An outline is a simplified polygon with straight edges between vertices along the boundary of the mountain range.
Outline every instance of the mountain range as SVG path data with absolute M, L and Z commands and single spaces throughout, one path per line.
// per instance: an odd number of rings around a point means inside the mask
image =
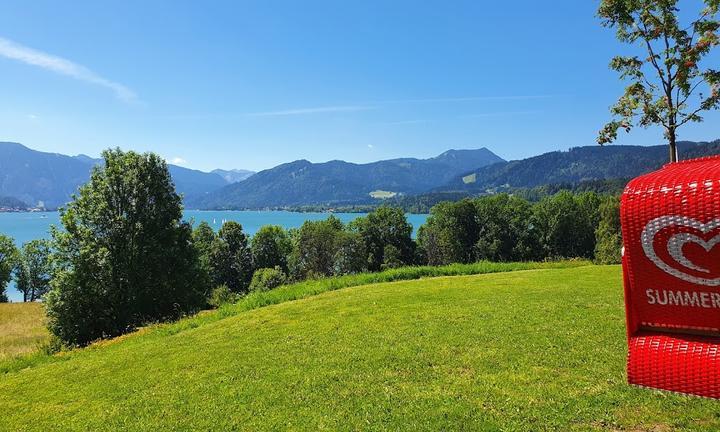
M 226 186 L 197 200 L 187 200 L 186 205 L 192 208 L 215 209 L 246 209 L 288 207 L 307 205 L 336 205 L 360 202 L 370 202 L 395 196 L 421 193 L 432 189 L 449 181 L 461 173 L 477 168 L 505 161 L 486 148 L 472 150 L 449 150 L 436 157 L 425 159 L 406 158 L 387 160 L 364 164 L 357 164 L 337 160 L 321 163 L 312 163 L 306 160 L 300 160 L 284 164 L 258 173 L 241 182 Z
M 31 206 L 55 208 L 66 203 L 79 186 L 88 180 L 93 166 L 102 163 L 102 159 L 97 159 L 84 155 L 70 156 L 33 150 L 17 143 L 7 142 L 0 142 L 0 196 L 15 198 Z M 186 199 L 207 194 L 233 182 L 236 175 L 249 175 L 253 173 L 240 170 L 209 173 L 173 165 L 167 165 L 177 189 Z
M 572 185 L 602 180 L 628 179 L 661 167 L 667 161 L 667 146 L 601 146 L 594 145 L 551 152 L 521 160 L 505 161 L 486 148 L 471 150 L 450 150 L 430 159 L 403 158 L 360 164 L 337 160 L 321 163 L 298 160 L 255 173 L 244 170 L 215 170 L 209 173 L 172 165 L 168 166 L 179 193 L 183 194 L 186 207 L 194 209 L 254 209 L 314 206 L 373 205 L 387 198 L 420 197 L 429 194 L 437 196 L 468 196 L 549 185 Z M 83 155 L 71 156 L 36 151 L 16 143 L 0 142 L 0 197 L 17 199 L 34 206 L 39 205 L 54 208 L 67 202 L 80 185 L 88 180 L 91 168 L 103 161 Z M 720 154 L 720 140 L 709 142 L 679 142 L 679 149 L 682 159 Z
M 658 169 L 668 161 L 668 145 L 648 146 L 618 146 L 614 145 L 602 147 L 598 145 L 572 148 L 567 151 L 556 151 L 525 159 L 499 163 L 483 167 L 461 174 L 448 183 L 436 188 L 435 192 L 467 192 L 471 194 L 493 193 L 504 189 L 525 188 L 556 184 L 576 184 L 589 181 L 609 179 L 628 179 Z M 678 149 L 681 160 L 720 154 L 720 140 L 709 142 L 678 142 Z

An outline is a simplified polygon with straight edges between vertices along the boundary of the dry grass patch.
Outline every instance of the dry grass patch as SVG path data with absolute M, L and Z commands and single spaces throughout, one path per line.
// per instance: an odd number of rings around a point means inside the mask
M 35 351 L 39 345 L 44 343 L 48 340 L 49 335 L 44 325 L 44 312 L 40 303 L 0 303 L 0 360 L 4 360 L 13 357 Z

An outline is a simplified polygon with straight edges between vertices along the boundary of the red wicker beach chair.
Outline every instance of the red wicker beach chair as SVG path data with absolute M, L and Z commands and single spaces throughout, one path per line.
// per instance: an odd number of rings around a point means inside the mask
M 710 157 L 670 164 L 655 172 L 636 178 L 627 185 L 622 197 L 621 215 L 624 244 L 623 262 L 628 344 L 628 381 L 632 384 L 720 399 L 720 157 Z

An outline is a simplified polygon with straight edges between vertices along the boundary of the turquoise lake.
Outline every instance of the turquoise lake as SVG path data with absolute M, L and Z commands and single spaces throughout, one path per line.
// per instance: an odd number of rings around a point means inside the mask
M 189 210 L 184 213 L 185 220 L 193 221 L 195 225 L 202 221 L 208 222 L 217 231 L 224 221 L 235 221 L 241 224 L 245 232 L 252 235 L 263 225 L 279 225 L 285 228 L 299 228 L 306 220 L 321 220 L 327 218 L 331 213 L 304 213 L 280 211 L 203 211 Z M 55 212 L 19 212 L 17 213 L 0 213 L 0 233 L 12 237 L 18 246 L 27 241 L 40 238 L 49 238 L 49 229 L 51 225 L 59 226 L 59 214 Z M 413 237 L 417 229 L 427 220 L 427 215 L 408 214 L 407 218 L 414 228 Z M 332 213 L 345 223 L 365 214 L 359 213 Z M 10 301 L 21 301 L 22 297 L 12 284 L 7 290 Z

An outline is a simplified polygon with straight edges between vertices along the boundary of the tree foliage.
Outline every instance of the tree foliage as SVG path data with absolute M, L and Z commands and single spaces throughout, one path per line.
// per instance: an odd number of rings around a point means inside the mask
M 622 42 L 633 45 L 639 44 L 645 53 L 641 56 L 617 56 L 612 59 L 610 66 L 619 73 L 621 78 L 630 82 L 623 95 L 611 109 L 614 118 L 601 131 L 598 138 L 600 145 L 615 141 L 619 128 L 628 132 L 636 125 L 647 127 L 654 125 L 662 126 L 670 146 L 670 161 L 677 160 L 676 140 L 677 129 L 690 122 L 702 122 L 701 112 L 720 108 L 720 71 L 703 65 L 702 61 L 720 42 L 718 35 L 720 24 L 717 19 L 720 0 L 704 0 L 704 7 L 690 23 L 682 23 L 677 0 L 602 0 L 598 13 L 605 27 L 615 28 L 617 38 Z
M 564 191 L 544 199 L 534 207 L 533 226 L 538 229 L 545 256 L 553 258 L 592 258 L 595 247 L 595 231 L 598 221 L 599 196 L 593 192 L 576 195 Z
M 480 198 L 475 203 L 479 230 L 478 239 L 475 245 L 475 258 L 480 260 L 501 261 L 523 261 L 535 259 L 541 255 L 538 229 L 532 223 L 532 205 L 526 200 L 505 194 Z
M 197 253 L 192 244 L 192 232 L 189 224 L 182 222 L 181 198 L 176 194 L 165 161 L 155 154 L 140 154 L 115 150 L 103 151 L 104 165 L 94 168 L 90 179 L 61 213 L 62 230 L 53 230 L 55 250 L 54 257 L 55 266 L 50 292 L 44 297 L 50 331 L 66 343 L 83 345 L 100 338 L 118 335 L 149 322 L 176 318 L 204 306 L 209 287 L 205 285 Z
M 232 292 L 239 293 L 247 292 L 253 273 L 252 253 L 249 244 L 248 237 L 244 232 L 241 224 L 233 221 L 227 221 L 220 229 L 217 236 L 214 240 L 211 249 L 211 260 L 212 278 L 215 285 L 227 285 Z
M 16 263 L 18 251 L 13 241 L 13 239 L 4 235 L 0 234 L 0 302 L 7 302 L 8 300 L 6 293 L 6 289 L 7 285 L 11 279 L 13 269 Z
M 441 265 L 453 263 L 467 263 L 475 261 L 475 254 L 474 249 L 479 237 L 480 228 L 478 224 L 476 207 L 472 200 L 467 199 L 456 202 L 442 202 L 432 208 L 429 218 L 419 233 L 419 241 L 430 265 Z
M 199 255 L 201 261 L 204 267 L 209 269 L 211 256 L 212 245 L 217 236 L 214 231 L 207 222 L 203 221 L 194 229 L 192 235 L 193 243 Z
M 251 248 L 254 265 L 257 268 L 270 268 L 279 267 L 285 274 L 288 270 L 288 257 L 292 248 L 292 244 L 289 236 L 286 230 L 279 226 L 275 225 L 265 225 L 258 230 L 252 239 Z
M 363 237 L 368 255 L 368 269 L 372 271 L 379 271 L 385 261 L 384 254 L 387 246 L 393 246 L 399 254 L 397 259 L 404 264 L 411 264 L 414 256 L 414 246 L 412 240 L 412 226 L 408 221 L 402 209 L 384 206 L 370 213 L 366 217 L 356 218 L 349 226 Z
M 336 275 L 342 275 L 359 273 L 367 271 L 368 263 L 368 255 L 364 239 L 358 232 L 344 232 L 338 235 L 335 255 L 333 259 L 333 273 Z
M 34 240 L 25 243 L 19 252 L 15 269 L 16 286 L 19 291 L 23 293 L 23 302 L 36 301 L 46 294 L 50 287 L 51 274 L 52 270 L 50 256 L 51 251 L 50 246 L 50 242 L 46 240 Z
M 329 276 L 334 273 L 335 256 L 338 250 L 339 240 L 345 228 L 342 222 L 336 216 L 332 215 L 325 220 L 317 221 L 306 221 L 299 230 L 296 244 L 297 252 L 297 266 L 302 277 L 314 277 Z
M 603 199 L 599 209 L 599 222 L 596 234 L 595 261 L 600 264 L 617 264 L 621 262 L 622 238 L 620 219 L 620 200 L 616 197 L 611 196 Z

